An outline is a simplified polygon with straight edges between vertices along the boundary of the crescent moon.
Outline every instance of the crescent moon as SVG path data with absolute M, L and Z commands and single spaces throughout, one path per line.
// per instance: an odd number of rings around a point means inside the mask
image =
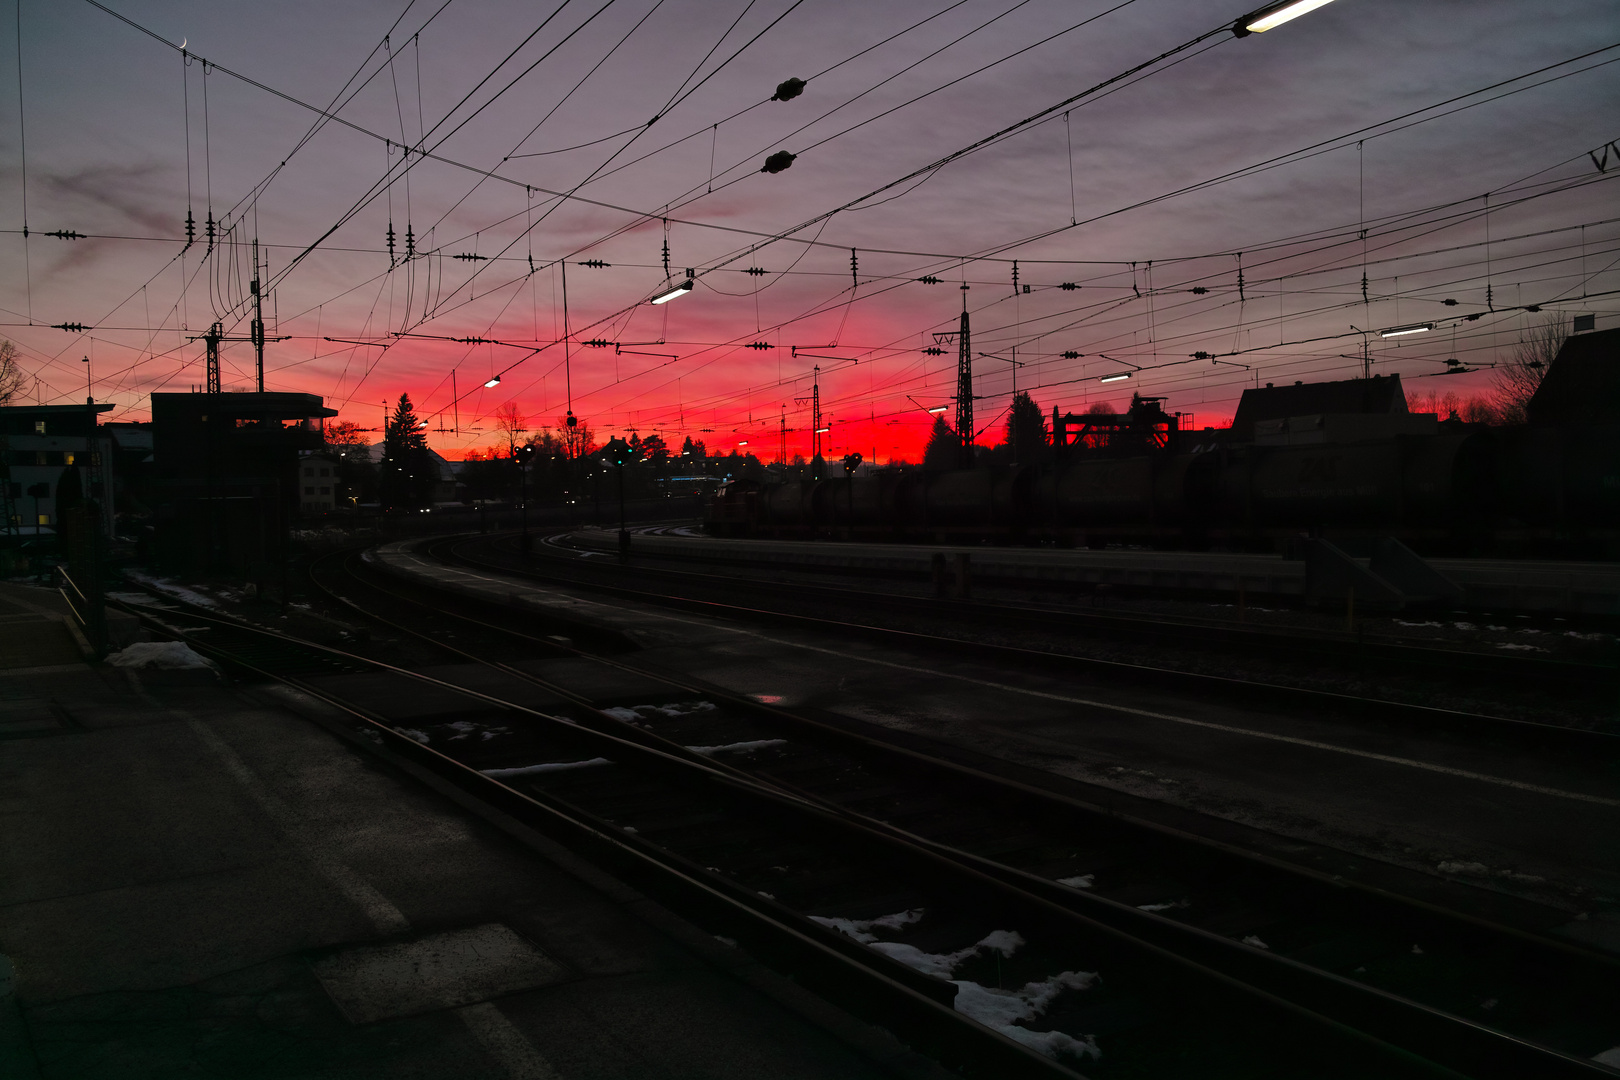
M 183 50 L 185 49 L 188 41 L 188 38 L 182 41 L 180 48 Z

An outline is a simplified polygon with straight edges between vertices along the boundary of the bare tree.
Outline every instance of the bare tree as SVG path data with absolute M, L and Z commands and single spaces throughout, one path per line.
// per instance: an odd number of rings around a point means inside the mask
M 515 451 L 521 440 L 521 436 L 527 433 L 526 418 L 518 408 L 515 402 L 508 402 L 497 411 L 495 418 L 495 429 L 503 436 L 507 446 L 508 456 L 515 456 Z
M 337 420 L 325 425 L 325 441 L 328 446 L 363 446 L 368 444 L 363 429 L 355 421 Z
M 8 340 L 0 340 L 0 406 L 7 405 L 22 393 L 29 380 L 18 365 L 14 343 Z
M 1499 422 L 1506 424 L 1523 424 L 1526 420 L 1526 406 L 1539 387 L 1547 369 L 1569 336 L 1568 325 L 1561 314 L 1552 313 L 1523 331 L 1519 342 L 1505 362 L 1499 362 L 1493 372 L 1492 397 Z

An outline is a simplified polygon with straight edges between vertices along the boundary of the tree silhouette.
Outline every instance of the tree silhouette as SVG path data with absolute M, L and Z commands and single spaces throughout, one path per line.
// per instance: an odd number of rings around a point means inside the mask
M 431 500 L 433 486 L 437 478 L 437 468 L 427 444 L 421 421 L 416 416 L 408 395 L 403 392 L 386 426 L 380 480 L 381 496 L 385 505 L 416 507 L 426 506 Z
M 1044 459 L 1049 442 L 1049 435 L 1041 409 L 1026 392 L 1020 392 L 1014 397 L 1005 428 L 1004 444 L 1011 449 L 1013 464 L 1033 464 Z
M 936 415 L 932 429 L 924 451 L 923 460 L 923 469 L 931 471 L 945 471 L 955 468 L 958 463 L 960 443 L 955 432 L 942 416 Z

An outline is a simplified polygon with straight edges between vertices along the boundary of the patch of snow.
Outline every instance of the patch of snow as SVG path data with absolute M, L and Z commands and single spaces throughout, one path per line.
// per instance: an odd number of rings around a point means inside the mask
M 429 744 L 430 740 L 428 735 L 423 731 L 416 729 L 401 727 L 396 727 L 394 730 L 424 745 Z
M 1532 645 L 1519 643 L 1496 643 L 1495 648 L 1519 651 L 1528 651 L 1547 652 L 1550 651 L 1544 648 Z
M 1056 879 L 1056 883 L 1077 889 L 1087 889 L 1093 886 L 1095 874 L 1085 874 L 1067 878 Z
M 751 696 L 761 703 L 769 705 L 781 704 L 784 700 L 784 697 L 780 695 L 768 694 L 754 694 L 749 696 Z
M 1101 1052 L 1091 1035 L 1081 1039 L 1059 1031 L 1033 1031 L 1018 1022 L 1032 1020 L 1043 1014 L 1048 1006 L 1063 990 L 1086 990 L 1097 978 L 1096 973 L 1067 971 L 1041 981 L 1028 983 L 1020 990 L 991 989 L 970 981 L 953 981 L 958 990 L 954 1005 L 956 1011 L 1016 1041 L 1054 1058 L 1065 1052 L 1081 1057 L 1100 1058 Z
M 995 931 L 974 945 L 951 953 L 932 955 L 906 943 L 877 941 L 867 943 L 874 949 L 916 970 L 942 978 L 948 978 L 962 962 L 980 954 L 983 949 L 989 948 L 1009 958 L 1024 941 L 1015 931 Z
M 1480 1003 L 1480 1007 L 1487 1011 L 1495 1008 L 1498 1003 L 1498 999 L 1494 998 L 1490 998 Z
M 1163 903 L 1141 905 L 1137 905 L 1138 909 L 1149 912 L 1159 912 L 1169 910 L 1190 907 L 1190 900 L 1184 899 L 1179 901 Z
M 148 586 L 170 596 L 202 607 L 217 608 L 218 604 L 215 599 L 180 585 L 169 579 L 147 575 L 139 571 L 125 570 L 123 575 L 129 579 Z
M 662 705 L 617 706 L 605 708 L 599 711 L 623 722 L 640 725 L 653 718 L 651 714 L 655 714 L 670 718 L 678 718 L 704 712 L 717 710 L 717 706 L 711 702 L 700 700 L 691 702 L 679 702 Z
M 1413 955 L 1423 955 L 1424 953 L 1420 946 L 1414 944 L 1411 951 Z
M 730 744 L 714 746 L 690 746 L 686 749 L 703 756 L 713 756 L 717 754 L 734 752 L 739 753 L 747 753 L 770 747 L 785 745 L 786 739 L 765 739 L 761 740 L 744 741 Z
M 496 779 L 517 777 L 582 768 L 613 764 L 608 758 L 598 757 L 579 761 L 542 763 L 530 766 L 481 770 L 482 774 Z
M 1489 873 L 1489 868 L 1480 862 L 1456 861 L 1443 861 L 1438 864 L 1437 868 L 1440 872 L 1449 874 L 1484 875 Z
M 1472 631 L 1478 628 L 1475 624 L 1467 622 L 1455 622 L 1452 624 L 1455 629 L 1466 631 Z
M 1610 635 L 1599 633 L 1585 633 L 1574 631 L 1564 631 L 1563 636 L 1580 640 L 1589 641 L 1599 641 L 1608 640 Z
M 116 667 L 143 669 L 178 670 L 215 670 L 216 664 L 195 652 L 185 642 L 171 641 L 156 642 L 138 642 L 108 656 L 106 661 Z
M 1257 936 L 1251 935 L 1243 938 L 1242 943 L 1264 950 L 1269 950 L 1270 946 Z
M 719 935 L 713 935 L 716 941 L 730 948 L 734 949 L 738 948 L 738 944 L 735 939 Z
M 155 598 L 148 594 L 144 593 L 113 591 L 106 591 L 105 596 L 109 599 L 125 603 L 141 605 L 151 605 L 159 603 Z
M 877 929 L 897 930 L 920 920 L 925 913 L 925 909 L 917 908 L 869 920 L 853 920 L 836 917 L 809 916 L 811 920 L 830 929 L 834 929 L 864 944 L 870 944 L 878 940 L 877 935 L 870 931 Z
M 1620 1045 L 1593 1056 L 1592 1060 L 1598 1063 L 1614 1068 L 1620 1068 Z
M 1432 621 L 1425 621 L 1411 622 L 1395 619 L 1394 622 L 1398 625 L 1407 627 L 1424 628 L 1443 628 L 1444 624 Z
M 1505 632 L 1509 630 L 1509 628 L 1505 626 L 1492 625 L 1488 625 L 1484 628 L 1488 631 L 1497 632 Z

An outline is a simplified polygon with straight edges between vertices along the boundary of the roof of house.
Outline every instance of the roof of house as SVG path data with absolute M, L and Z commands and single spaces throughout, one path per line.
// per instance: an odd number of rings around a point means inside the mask
M 1539 388 L 1526 407 L 1527 418 L 1533 424 L 1570 424 L 1612 422 L 1620 405 L 1620 328 L 1573 335 L 1567 339 L 1547 369 Z
M 1245 390 L 1234 418 L 1232 428 L 1235 438 L 1251 439 L 1255 422 L 1319 414 L 1400 414 L 1409 411 L 1398 374 L 1370 378 L 1318 383 L 1298 383 L 1288 386 L 1268 386 Z

